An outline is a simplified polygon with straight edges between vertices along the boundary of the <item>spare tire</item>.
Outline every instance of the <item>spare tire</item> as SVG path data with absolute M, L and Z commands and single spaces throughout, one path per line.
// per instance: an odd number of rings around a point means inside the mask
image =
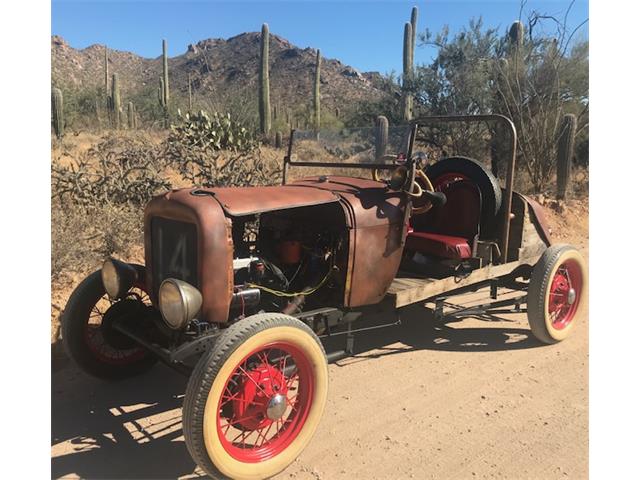
M 473 159 L 460 156 L 456 156 L 443 159 L 427 167 L 426 173 L 432 184 L 435 191 L 439 191 L 445 184 L 458 179 L 462 179 L 470 181 L 477 185 L 482 195 L 482 224 L 486 226 L 493 226 L 497 215 L 501 207 L 502 195 L 501 188 L 496 178 L 489 169 L 479 162 Z

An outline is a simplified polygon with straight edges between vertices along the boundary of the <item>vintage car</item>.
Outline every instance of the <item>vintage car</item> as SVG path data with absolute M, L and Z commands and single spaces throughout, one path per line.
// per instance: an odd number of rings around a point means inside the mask
M 516 143 L 515 128 L 509 119 L 496 115 L 421 118 L 410 125 L 390 130 L 387 126 L 334 132 L 329 140 L 319 132 L 291 132 L 280 186 L 185 188 L 164 193 L 150 201 L 144 212 L 145 266 L 110 258 L 74 290 L 63 313 L 63 338 L 69 354 L 84 371 L 101 378 L 116 379 L 141 374 L 160 360 L 190 376 L 183 404 L 183 430 L 188 449 L 196 463 L 211 477 L 250 479 L 270 477 L 286 468 L 306 447 L 318 425 L 328 396 L 328 363 L 352 354 L 356 333 L 399 323 L 403 307 L 419 303 L 433 310 L 432 321 L 445 322 L 478 313 L 526 311 L 533 336 L 545 343 L 559 342 L 569 336 L 585 303 L 587 279 L 585 263 L 578 250 L 568 245 L 552 245 L 539 204 L 513 190 Z M 503 187 L 487 167 L 470 158 L 455 156 L 432 161 L 415 147 L 434 123 L 498 122 L 510 135 Z M 488 289 L 485 303 L 452 311 L 444 307 L 449 296 Z M 345 339 L 345 348 L 326 353 L 322 342 L 331 336 Z M 387 312 L 390 321 L 371 326 L 365 323 L 371 312 Z M 290 177 L 293 170 L 320 175 Z M 361 173 L 360 177 L 344 175 L 343 171 Z

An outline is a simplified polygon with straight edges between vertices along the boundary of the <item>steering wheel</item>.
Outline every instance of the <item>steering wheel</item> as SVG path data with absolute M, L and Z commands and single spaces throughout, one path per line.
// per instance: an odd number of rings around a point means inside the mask
M 379 169 L 372 169 L 372 176 L 373 180 L 379 182 L 383 182 L 389 179 L 384 179 L 380 174 L 385 170 Z M 399 157 L 395 155 L 387 154 L 377 159 L 383 161 L 388 161 L 396 163 L 400 160 L 404 161 L 404 159 L 397 158 Z
M 423 170 L 416 169 L 414 182 L 413 182 L 411 195 L 415 198 L 420 198 L 424 196 L 424 192 L 434 192 L 433 185 Z M 433 205 L 430 200 L 425 200 L 423 205 L 417 206 L 412 206 L 411 215 L 415 215 L 425 213 L 431 209 Z M 416 196 L 413 192 L 416 188 L 419 189 L 420 194 Z
M 421 205 L 417 206 L 412 206 L 411 215 L 424 213 L 431 209 L 433 205 L 433 200 L 431 195 L 434 191 L 433 185 L 426 175 L 422 170 L 416 170 L 414 179 L 409 189 L 406 189 L 408 178 L 409 170 L 406 166 L 402 165 L 394 170 L 390 179 L 383 181 L 390 190 L 401 191 L 405 193 L 416 201 L 422 199 Z

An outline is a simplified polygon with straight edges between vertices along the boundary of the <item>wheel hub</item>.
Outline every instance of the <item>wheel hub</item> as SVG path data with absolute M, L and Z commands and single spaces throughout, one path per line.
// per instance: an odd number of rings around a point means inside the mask
M 267 417 L 272 420 L 277 420 L 281 418 L 284 414 L 287 406 L 286 399 L 284 395 L 278 393 L 271 398 L 268 403 L 267 408 Z
M 578 268 L 575 263 L 569 262 L 560 265 L 553 277 L 549 293 L 548 310 L 548 314 L 550 315 L 553 328 L 560 330 L 566 327 L 572 320 L 578 306 L 582 279 Z
M 575 302 L 577 294 L 574 288 L 570 288 L 567 294 L 567 302 L 569 305 L 573 305 Z
M 236 427 L 245 430 L 255 430 L 269 425 L 283 416 L 287 406 L 287 393 L 286 378 L 280 370 L 272 365 L 265 363 L 261 363 L 246 373 L 243 377 L 239 386 L 238 394 L 234 396 L 233 405 L 234 418 L 237 419 Z

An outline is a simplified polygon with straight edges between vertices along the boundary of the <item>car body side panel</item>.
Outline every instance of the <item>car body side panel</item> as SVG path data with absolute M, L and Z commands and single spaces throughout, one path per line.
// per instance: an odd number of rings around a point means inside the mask
M 295 181 L 293 185 L 304 185 L 333 192 L 340 197 L 350 219 L 349 267 L 347 273 L 344 302 L 345 306 L 354 307 L 378 303 L 383 299 L 389 286 L 395 277 L 400 264 L 406 234 L 405 217 L 404 213 L 406 202 L 403 194 L 388 190 L 385 185 L 371 180 L 337 176 L 328 176 L 325 181 L 321 176 Z
M 147 287 L 153 303 L 157 305 L 157 292 L 153 291 L 153 273 L 151 223 L 152 217 L 162 217 L 174 220 L 192 222 L 197 226 L 198 250 L 198 277 L 203 298 L 201 313 L 204 320 L 210 322 L 223 323 L 227 321 L 233 288 L 233 246 L 231 232 L 231 221 L 225 215 L 219 203 L 212 198 L 192 196 L 189 189 L 172 191 L 154 198 L 145 208 L 145 260 L 147 271 Z

